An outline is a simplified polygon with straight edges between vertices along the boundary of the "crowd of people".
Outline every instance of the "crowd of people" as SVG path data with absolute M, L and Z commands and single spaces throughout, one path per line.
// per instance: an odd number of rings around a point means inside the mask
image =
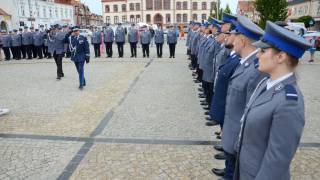
M 280 22 L 268 22 L 264 30 L 244 16 L 235 16 L 224 13 L 222 20 L 213 19 L 208 23 L 191 22 L 187 38 L 187 53 L 191 61 L 189 66 L 193 73 L 195 83 L 199 83 L 199 97 L 206 114 L 207 126 L 219 126 L 220 131 L 215 133 L 220 142 L 213 147 L 221 153 L 213 155 L 216 159 L 225 161 L 225 168 L 220 169 L 215 167 L 211 171 L 224 180 L 239 179 L 243 180 L 264 179 L 290 180 L 290 165 L 299 144 L 305 122 L 304 115 L 304 100 L 299 87 L 296 82 L 295 71 L 304 52 L 310 48 L 310 44 L 303 38 L 283 27 Z

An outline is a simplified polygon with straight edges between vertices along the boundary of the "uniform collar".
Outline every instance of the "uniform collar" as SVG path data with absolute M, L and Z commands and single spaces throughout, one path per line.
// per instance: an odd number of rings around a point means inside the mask
M 268 79 L 266 83 L 267 87 L 266 86 L 267 90 L 268 90 L 281 82 L 285 80 L 293 75 L 292 71 L 291 73 L 285 74 L 287 75 L 282 76 L 279 78 L 275 80 L 271 81 L 271 79 Z
M 260 50 L 258 49 L 257 49 L 251 53 L 246 57 L 245 58 L 241 58 L 240 64 L 242 65 L 244 62 L 254 55 L 256 55 L 256 53 Z

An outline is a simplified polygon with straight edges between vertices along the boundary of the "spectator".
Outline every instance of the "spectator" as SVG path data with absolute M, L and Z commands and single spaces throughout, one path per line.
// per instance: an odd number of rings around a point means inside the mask
M 314 55 L 316 51 L 317 39 L 314 35 L 311 40 L 311 46 L 309 50 L 310 54 L 310 60 L 307 62 L 314 62 Z

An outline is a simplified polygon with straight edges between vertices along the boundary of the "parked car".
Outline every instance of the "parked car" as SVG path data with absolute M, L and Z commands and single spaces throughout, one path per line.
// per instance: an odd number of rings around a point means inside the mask
M 88 38 L 91 37 L 92 37 L 92 31 L 88 29 L 80 29 L 80 35 L 82 35 Z

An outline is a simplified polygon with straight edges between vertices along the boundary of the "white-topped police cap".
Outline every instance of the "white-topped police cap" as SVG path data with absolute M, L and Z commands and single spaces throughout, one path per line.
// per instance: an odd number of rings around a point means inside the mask
M 73 32 L 78 31 L 80 30 L 79 26 L 75 26 L 72 28 Z
M 1 30 L 1 33 L 6 33 L 8 31 L 5 30 Z
M 266 29 L 264 34 L 261 40 L 252 44 L 255 46 L 263 49 L 272 47 L 280 50 L 285 52 L 298 59 L 301 58 L 305 51 L 311 47 L 310 43 L 302 37 L 282 27 L 281 27 L 270 21 L 267 21 Z
M 254 23 L 248 18 L 244 16 L 238 14 L 237 19 L 238 24 L 237 22 L 236 28 L 238 31 L 240 33 L 251 39 L 258 41 L 264 33 L 263 29 L 262 29 L 257 25 Z

